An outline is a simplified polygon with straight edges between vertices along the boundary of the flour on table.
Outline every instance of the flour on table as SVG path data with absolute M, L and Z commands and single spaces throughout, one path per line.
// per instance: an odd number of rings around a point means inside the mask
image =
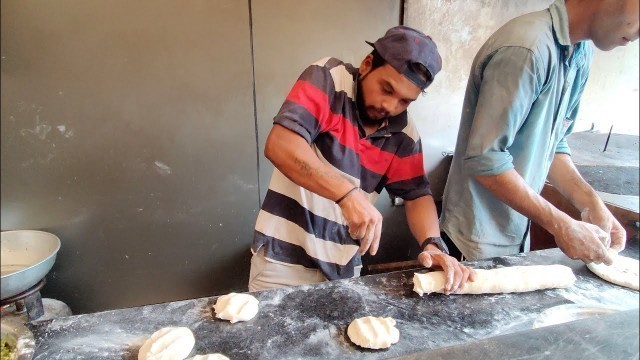
M 229 293 L 218 298 L 214 308 L 217 318 L 228 320 L 232 323 L 240 321 L 247 321 L 253 318 L 257 313 L 259 308 L 258 306 L 259 302 L 253 295 L 237 293 Z
M 201 355 L 197 355 L 193 357 L 188 359 L 189 360 L 229 360 L 229 358 L 221 354 L 217 353 L 213 354 Z
M 366 316 L 352 321 L 347 330 L 347 333 L 351 341 L 357 345 L 365 348 L 376 349 L 388 348 L 392 344 L 399 342 L 399 331 L 395 327 L 396 321 L 389 317 L 385 318 L 379 317 Z
M 601 278 L 609 282 L 636 290 L 639 290 L 639 283 L 640 273 L 639 269 L 640 265 L 639 261 L 631 258 L 619 255 L 613 250 L 608 250 L 613 260 L 613 264 L 608 266 L 604 264 L 587 263 L 587 268 Z
M 159 330 L 152 334 L 150 338 L 145 341 L 138 353 L 138 360 L 183 360 L 189 355 L 195 344 L 195 339 L 191 330 L 185 327 L 167 327 Z
M 572 286 L 576 279 L 570 267 L 559 265 L 532 265 L 530 266 L 514 266 L 487 270 L 481 269 L 475 269 L 476 277 L 475 281 L 466 283 L 455 292 L 455 294 L 473 294 L 502 293 L 523 292 L 551 288 L 563 288 Z M 424 274 L 414 273 L 414 291 L 421 296 L 433 292 L 444 293 L 445 281 L 445 271 L 437 271 Z

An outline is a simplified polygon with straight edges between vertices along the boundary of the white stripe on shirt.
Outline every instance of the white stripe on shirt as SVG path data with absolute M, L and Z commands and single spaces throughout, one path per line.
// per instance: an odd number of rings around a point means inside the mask
M 303 248 L 308 255 L 322 261 L 337 264 L 343 266 L 349 262 L 356 253 L 359 247 L 356 245 L 344 245 L 318 238 L 313 235 L 308 233 L 296 224 L 288 220 L 261 210 L 259 213 L 256 225 L 256 230 L 264 234 Z

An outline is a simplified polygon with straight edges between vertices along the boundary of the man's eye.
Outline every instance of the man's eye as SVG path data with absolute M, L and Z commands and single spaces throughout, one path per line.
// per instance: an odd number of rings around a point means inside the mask
M 383 88 L 383 91 L 387 94 L 391 94 L 393 93 L 391 89 L 389 88 L 385 88 L 387 87 Z

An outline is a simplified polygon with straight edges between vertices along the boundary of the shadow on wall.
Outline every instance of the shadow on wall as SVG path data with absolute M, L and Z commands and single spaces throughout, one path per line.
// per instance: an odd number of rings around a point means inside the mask
M 435 201 L 441 201 L 443 196 L 444 190 L 450 169 L 453 157 L 452 153 L 445 153 L 443 157 L 439 163 L 428 173 L 428 177 L 433 195 Z

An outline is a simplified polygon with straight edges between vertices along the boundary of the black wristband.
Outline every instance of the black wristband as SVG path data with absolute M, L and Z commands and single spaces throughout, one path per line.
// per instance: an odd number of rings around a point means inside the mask
M 425 251 L 427 245 L 432 244 L 436 245 L 439 249 L 439 250 L 448 255 L 449 253 L 448 247 L 446 245 L 444 241 L 441 237 L 427 237 L 420 246 L 421 250 L 421 251 Z
M 337 204 L 338 204 L 351 194 L 351 193 L 359 188 L 360 187 L 356 186 L 350 190 L 344 195 L 334 202 Z

